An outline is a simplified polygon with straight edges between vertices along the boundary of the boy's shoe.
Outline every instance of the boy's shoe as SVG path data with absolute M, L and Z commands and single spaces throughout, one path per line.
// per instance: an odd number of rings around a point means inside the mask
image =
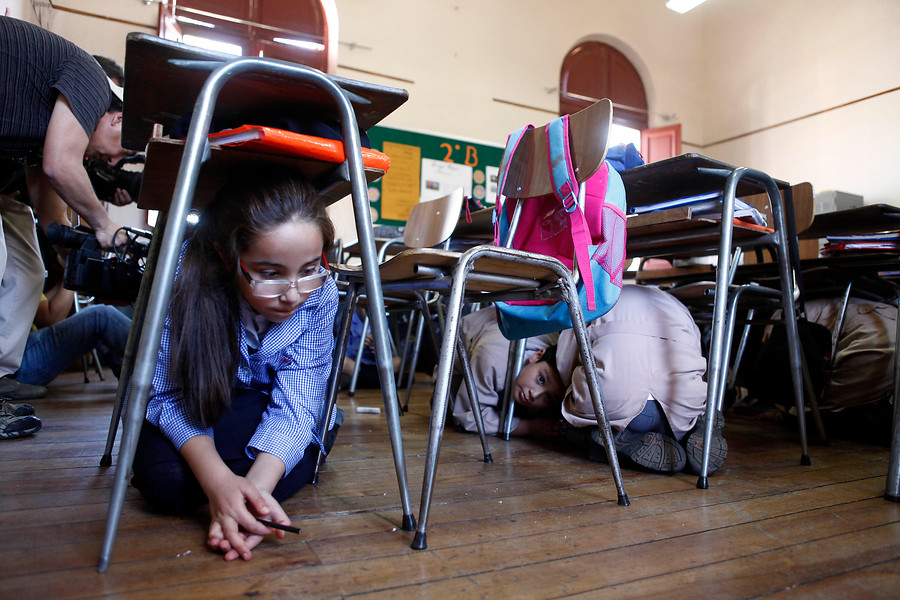
M 18 381 L 10 374 L 0 377 L 0 396 L 12 400 L 26 400 L 43 398 L 47 392 L 47 387 L 22 383 Z
M 686 453 L 676 440 L 670 436 L 656 432 L 638 433 L 625 429 L 615 434 L 613 438 L 617 453 L 634 465 L 651 471 L 663 473 L 673 473 L 682 471 L 686 464 Z
M 704 411 L 698 419 L 694 427 L 685 439 L 685 446 L 688 470 L 695 475 L 699 475 L 701 471 L 703 452 L 703 441 L 706 425 L 706 412 Z M 707 475 L 711 475 L 720 469 L 723 465 L 727 456 L 728 447 L 727 442 L 723 436 L 724 424 L 724 416 L 720 411 L 716 411 L 710 446 Z
M 32 415 L 22 416 L 13 416 L 6 414 L 0 414 L 0 439 L 8 439 L 32 435 L 41 429 L 42 424 L 39 418 Z
M 35 411 L 32 405 L 26 403 L 20 404 L 14 404 L 9 402 L 4 398 L 0 398 L 0 413 L 12 416 L 25 416 L 34 415 Z

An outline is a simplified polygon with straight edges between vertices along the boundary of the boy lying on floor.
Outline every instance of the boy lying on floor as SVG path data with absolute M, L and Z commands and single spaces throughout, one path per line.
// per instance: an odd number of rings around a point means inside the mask
M 687 469 L 698 474 L 701 465 L 703 434 L 705 426 L 706 383 L 702 379 L 707 365 L 700 348 L 700 333 L 688 311 L 677 299 L 655 288 L 625 284 L 618 302 L 607 314 L 588 325 L 588 333 L 597 367 L 606 412 L 614 431 L 615 448 L 624 464 L 666 474 Z M 526 345 L 527 365 L 515 380 L 514 394 L 518 413 L 525 407 L 526 414 L 513 421 L 513 434 L 535 437 L 558 437 L 566 426 L 568 439 L 588 450 L 589 458 L 605 460 L 588 388 L 572 330 L 561 332 L 555 354 L 556 369 L 545 359 L 554 353 L 548 349 L 536 353 L 533 347 L 546 348 L 549 340 L 531 337 Z M 466 333 L 466 341 L 482 407 L 486 432 L 493 435 L 499 428 L 498 400 L 505 375 L 508 345 L 493 319 L 493 309 L 465 317 L 463 324 L 481 313 L 478 323 L 483 329 L 476 339 L 494 339 L 493 345 L 471 343 L 476 336 Z M 721 433 L 725 423 L 717 413 L 707 473 L 720 469 L 727 455 L 727 444 Z M 453 414 L 460 428 L 475 431 L 465 386 L 460 387 Z M 489 371 L 496 387 L 481 392 L 489 378 L 484 375 Z M 566 424 L 559 422 L 559 410 Z

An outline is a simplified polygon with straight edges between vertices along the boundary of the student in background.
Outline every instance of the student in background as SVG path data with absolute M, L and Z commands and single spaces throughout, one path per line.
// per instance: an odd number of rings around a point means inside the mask
M 510 342 L 501 333 L 496 320 L 496 310 L 492 307 L 487 307 L 464 316 L 461 321 L 460 334 L 466 348 L 480 405 L 486 435 L 494 435 L 500 430 L 501 404 L 504 393 Z M 535 373 L 542 367 L 531 366 L 539 362 L 555 371 L 555 365 L 543 351 L 557 341 L 558 333 L 527 338 L 525 353 L 527 362 L 514 383 L 513 397 L 522 407 L 513 417 L 511 435 L 537 437 L 553 436 L 563 432 L 558 409 L 564 390 L 557 375 L 555 379 Z M 453 417 L 459 430 L 477 432 L 472 404 L 468 390 L 461 378 L 461 369 L 456 365 L 453 387 L 457 388 L 453 396 Z M 555 415 L 549 418 L 546 409 L 555 406 Z M 526 409 L 526 405 L 534 404 L 536 400 L 538 405 L 531 409 Z
M 676 298 L 653 287 L 624 285 L 618 301 L 610 311 L 588 325 L 587 330 L 597 368 L 605 409 L 613 429 L 616 450 L 625 465 L 655 472 L 672 473 L 687 469 L 697 474 L 700 470 L 705 419 L 706 383 L 702 380 L 707 366 L 700 347 L 700 333 L 687 309 Z M 517 406 L 511 434 L 548 439 L 564 436 L 595 460 L 605 460 L 605 450 L 599 436 L 590 392 L 572 329 L 561 332 L 555 346 L 544 336 L 526 341 L 528 362 L 515 381 L 513 395 Z M 507 345 L 494 319 L 493 310 L 483 310 L 463 318 L 463 329 L 480 398 L 487 398 L 482 410 L 486 433 L 497 433 L 499 419 L 497 400 L 506 373 Z M 727 455 L 727 443 L 723 436 L 724 420 L 717 412 L 708 470 L 710 474 L 721 468 Z M 464 386 L 460 386 L 453 415 L 461 429 L 476 431 Z
M 673 296 L 650 286 L 624 285 L 618 301 L 610 311 L 590 324 L 587 329 L 597 367 L 606 413 L 614 432 L 616 450 L 624 464 L 656 472 L 672 473 L 686 469 L 696 474 L 701 467 L 707 386 L 703 379 L 707 363 L 702 354 L 700 333 L 689 311 Z M 557 354 L 557 365 L 567 390 L 562 406 L 562 415 L 571 426 L 570 438 L 588 449 L 590 458 L 605 459 L 584 370 L 581 364 L 573 331 L 561 333 Z M 722 434 L 724 425 L 721 413 L 716 413 L 708 473 L 713 473 L 723 466 L 727 453 L 727 444 Z
M 334 231 L 322 201 L 308 183 L 287 171 L 245 167 L 246 173 L 225 185 L 202 215 L 191 240 L 184 245 L 162 341 L 145 420 L 135 458 L 133 483 L 149 503 L 161 511 L 183 513 L 209 503 L 208 546 L 228 559 L 251 559 L 251 550 L 274 530 L 259 522 L 259 518 L 283 524 L 291 523 L 280 504 L 311 480 L 320 446 L 329 451 L 341 421 L 332 415 L 327 440 L 317 439 L 316 422 L 322 408 L 332 360 L 334 318 L 338 303 L 337 287 L 321 260 L 333 243 Z

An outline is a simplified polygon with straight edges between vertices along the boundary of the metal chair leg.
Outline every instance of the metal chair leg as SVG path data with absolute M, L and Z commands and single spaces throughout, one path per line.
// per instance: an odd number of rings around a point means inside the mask
M 515 403 L 512 397 L 512 390 L 515 379 L 522 368 L 526 343 L 525 339 L 510 341 L 504 388 L 501 428 L 497 435 L 507 442 L 510 438 L 511 434 Z
M 365 348 L 365 340 L 369 331 L 369 317 L 367 311 L 367 316 L 364 318 L 360 342 L 355 357 L 355 361 L 347 395 L 354 397 L 362 359 Z
M 724 336 L 726 331 L 726 310 L 729 268 L 733 231 L 734 200 L 738 182 L 745 177 L 764 188 L 769 198 L 774 221 L 783 310 L 788 340 L 793 389 L 798 417 L 798 425 L 801 444 L 801 464 L 810 465 L 807 441 L 804 397 L 798 332 L 794 299 L 794 279 L 788 254 L 790 250 L 787 234 L 786 217 L 781 195 L 771 177 L 758 171 L 741 167 L 732 171 L 715 169 L 704 170 L 713 173 L 719 173 L 726 177 L 724 189 L 718 266 L 716 276 L 716 290 L 713 320 L 713 332 L 709 355 L 708 380 L 712 385 L 708 386 L 703 458 L 697 485 L 699 489 L 708 489 L 708 458 L 718 400 L 720 371 L 723 367 Z
M 419 521 L 411 547 L 415 549 L 425 549 L 427 545 L 426 528 L 434 486 L 441 442 L 444 430 L 452 369 L 459 336 L 459 329 L 466 279 L 476 260 L 483 255 L 514 261 L 506 249 L 489 246 L 478 246 L 467 251 L 461 256 L 454 271 L 445 318 L 445 324 L 435 387 L 420 506 Z M 619 504 L 625 506 L 629 504 L 612 438 L 612 432 L 603 405 L 596 369 L 585 368 L 587 375 L 596 416 L 615 482 Z M 559 262 L 553 265 L 563 286 L 562 294 L 569 307 L 580 350 L 583 365 L 593 365 L 593 358 L 574 283 L 570 274 Z
M 335 327 L 335 345 L 333 354 L 332 367 L 322 412 L 318 418 L 316 430 L 320 440 L 325 440 L 331 416 L 336 403 L 337 391 L 341 373 L 341 369 L 345 355 L 353 314 L 355 310 L 358 298 L 358 286 L 351 283 L 344 300 L 339 307 Z M 326 458 L 324 448 L 320 447 L 311 483 L 318 483 L 319 471 Z
M 483 461 L 488 464 L 492 464 L 493 461 L 486 437 L 480 403 L 467 351 L 464 342 L 461 337 L 457 337 L 457 350 L 459 358 L 459 362 L 462 368 L 464 384 L 466 385 L 472 405 L 473 415 L 483 451 Z
M 402 348 L 400 365 L 397 374 L 397 382 L 402 381 L 408 365 L 410 353 L 410 349 L 413 343 L 414 329 L 415 329 L 414 324 L 418 318 L 418 313 L 412 312 L 408 320 L 407 329 Z
M 735 354 L 733 366 L 726 381 L 726 390 L 733 389 L 736 383 L 738 373 L 749 338 L 750 329 L 750 325 L 755 315 L 755 309 L 751 308 L 747 314 L 748 323 L 744 326 L 739 344 Z
M 895 290 L 898 310 L 894 354 L 894 363 L 893 418 L 890 457 L 886 480 L 884 498 L 891 501 L 900 502 L 900 411 L 898 407 L 900 395 L 900 353 L 900 316 L 900 286 L 892 284 Z
M 422 493 L 419 510 L 419 520 L 411 547 L 415 549 L 425 549 L 427 545 L 426 528 L 437 464 L 445 423 L 452 367 L 456 350 L 463 291 L 462 287 L 454 285 L 451 291 L 450 300 L 445 317 L 445 325 L 435 385 L 428 444 L 426 451 L 426 459 Z M 461 267 L 457 266 L 457 272 Z
M 593 406 L 600 433 L 617 490 L 617 502 L 619 506 L 629 506 L 630 502 L 624 487 L 620 466 L 615 448 L 611 426 L 606 414 L 602 396 L 602 392 L 596 368 L 588 368 L 595 364 L 592 349 L 579 303 L 579 298 L 572 278 L 567 278 L 564 293 L 567 300 L 574 332 L 577 340 L 585 375 L 589 386 Z
M 88 354 L 82 356 L 83 378 L 85 384 L 90 382 L 88 374 L 89 368 L 89 361 L 93 366 L 101 382 L 105 380 L 101 364 L 99 359 L 99 355 L 96 349 L 92 349 Z M 74 312 L 77 314 L 81 309 L 81 304 L 78 293 L 76 294 L 73 302 L 74 308 Z M 91 298 L 85 301 L 89 302 L 94 298 Z
M 106 445 L 100 463 L 100 467 L 109 467 L 112 463 L 112 453 L 117 431 L 125 403 L 128 388 L 134 369 L 137 345 L 142 333 L 148 300 L 165 231 L 165 223 L 167 219 L 167 211 L 159 214 L 156 227 L 152 237 L 135 307 L 132 323 L 124 352 L 123 361 L 118 380 L 116 399 L 111 417 Z
M 402 407 L 402 412 L 408 412 L 410 399 L 415 377 L 419 353 L 421 349 L 421 344 L 424 331 L 426 327 L 426 322 L 429 318 L 424 311 L 429 309 L 422 300 L 421 305 L 414 318 L 416 325 L 414 340 L 412 349 L 412 353 L 409 359 L 409 371 L 407 375 L 407 383 L 405 393 L 405 398 Z M 434 338 L 434 333 L 432 328 L 429 335 Z

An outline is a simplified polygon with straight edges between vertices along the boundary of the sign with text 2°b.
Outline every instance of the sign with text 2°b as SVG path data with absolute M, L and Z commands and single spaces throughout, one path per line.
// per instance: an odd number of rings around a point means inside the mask
M 390 156 L 391 165 L 385 176 L 368 187 L 370 205 L 373 210 L 373 222 L 382 225 L 403 225 L 411 209 L 416 203 L 443 196 L 462 186 L 465 195 L 484 205 L 493 205 L 496 197 L 497 174 L 504 147 L 461 139 L 379 126 L 374 126 L 367 132 L 373 148 Z

